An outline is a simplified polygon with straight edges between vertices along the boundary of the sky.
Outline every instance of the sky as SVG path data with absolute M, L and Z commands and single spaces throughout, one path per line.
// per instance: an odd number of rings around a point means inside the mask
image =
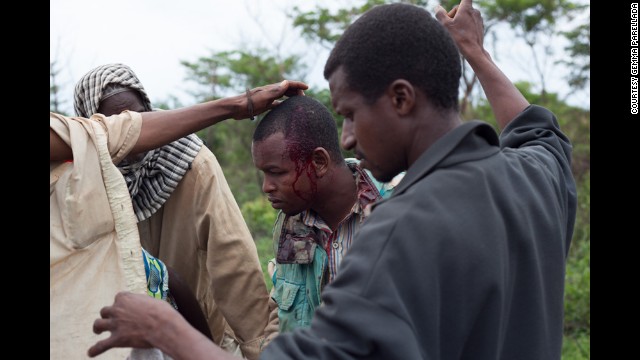
M 295 5 L 305 10 L 312 10 L 316 3 L 333 8 L 345 7 L 355 2 L 347 0 L 298 1 L 292 0 L 105 0 L 50 0 L 50 61 L 56 61 L 60 70 L 56 80 L 61 89 L 63 111 L 72 114 L 73 88 L 81 76 L 95 67 L 108 63 L 121 62 L 131 67 L 147 90 L 152 102 L 163 101 L 174 95 L 186 106 L 194 102 L 188 92 L 195 84 L 185 81 L 186 72 L 179 61 L 195 61 L 198 57 L 207 56 L 213 51 L 224 51 L 255 47 L 277 47 L 283 55 L 295 54 L 302 55 L 309 68 L 305 80 L 314 88 L 329 88 L 321 73 L 329 50 L 307 44 L 284 13 Z M 507 54 L 495 60 L 508 77 L 514 80 L 536 81 L 525 61 L 530 54 L 525 46 L 508 41 L 498 41 L 498 53 Z M 588 108 L 590 104 L 588 91 L 573 95 L 564 82 L 562 69 L 556 69 L 549 76 L 548 90 L 565 95 L 569 103 Z

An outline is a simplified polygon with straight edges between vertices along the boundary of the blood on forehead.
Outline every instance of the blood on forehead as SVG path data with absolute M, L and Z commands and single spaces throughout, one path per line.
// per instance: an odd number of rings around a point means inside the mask
M 307 116 L 303 109 L 298 108 L 293 110 L 290 122 L 285 134 L 285 141 L 286 143 L 285 150 L 289 157 L 295 166 L 296 177 L 292 185 L 292 189 L 297 196 L 304 200 L 311 200 L 306 198 L 299 189 L 296 189 L 296 184 L 304 172 L 309 180 L 310 188 L 310 194 L 315 194 L 317 191 L 317 180 L 314 173 L 312 163 L 314 146 L 311 142 L 311 137 L 314 134 L 309 134 L 309 127 L 305 125 L 303 117 Z

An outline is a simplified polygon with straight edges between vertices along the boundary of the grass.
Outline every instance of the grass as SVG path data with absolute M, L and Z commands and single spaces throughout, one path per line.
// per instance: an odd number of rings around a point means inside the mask
M 562 360 L 581 360 L 590 359 L 590 334 L 577 334 L 573 335 L 565 335 L 563 338 L 562 356 Z

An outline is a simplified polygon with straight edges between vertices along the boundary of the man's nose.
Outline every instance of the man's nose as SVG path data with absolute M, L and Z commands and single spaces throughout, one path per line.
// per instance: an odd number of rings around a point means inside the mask
M 356 141 L 355 136 L 353 132 L 353 121 L 345 119 L 343 123 L 341 139 L 341 145 L 345 150 L 349 150 L 355 147 Z
M 265 177 L 263 181 L 262 187 L 262 191 L 266 194 L 268 194 L 271 192 L 275 191 L 275 187 L 274 184 Z

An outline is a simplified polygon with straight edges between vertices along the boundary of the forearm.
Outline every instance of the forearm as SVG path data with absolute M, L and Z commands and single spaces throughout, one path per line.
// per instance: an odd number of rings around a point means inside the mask
M 527 107 L 529 103 L 515 86 L 501 70 L 496 65 L 491 58 L 487 51 L 479 50 L 471 56 L 467 56 L 467 60 L 477 76 L 489 101 L 499 126 L 501 130 L 505 128 L 507 124 Z
M 461 4 L 448 12 L 439 5 L 436 9 L 436 17 L 451 35 L 463 56 L 471 66 L 482 86 L 486 96 L 489 101 L 499 126 L 502 130 L 516 116 L 526 108 L 529 104 L 522 94 L 496 65 L 489 54 L 484 48 L 483 44 L 484 36 L 484 25 L 480 11 L 473 8 L 471 0 L 461 0 Z
M 243 102 L 242 96 L 234 96 L 195 105 L 179 109 L 141 113 L 143 121 L 140 136 L 136 144 L 131 151 L 132 154 L 138 153 L 154 149 L 227 119 L 231 118 L 238 114 Z
M 149 342 L 155 347 L 177 360 L 184 359 L 195 360 L 230 359 L 234 359 L 232 355 L 228 354 L 208 339 L 197 330 L 189 325 L 187 321 L 176 312 L 171 312 L 160 316 L 166 315 L 164 326 L 151 332 Z
M 225 98 L 174 110 L 158 111 L 140 113 L 142 120 L 140 134 L 135 145 L 131 149 L 130 154 L 136 154 L 163 146 L 190 134 L 242 113 L 242 106 L 246 106 L 246 102 L 241 95 L 233 97 Z M 60 161 L 72 159 L 73 155 L 71 149 L 54 130 L 50 128 L 50 161 Z
M 232 118 L 239 120 L 249 118 L 262 113 L 278 105 L 278 99 L 284 96 L 304 95 L 304 90 L 309 87 L 302 82 L 285 80 L 281 82 L 255 88 L 243 94 L 173 110 L 142 113 L 142 126 L 136 143 L 129 153 L 134 154 L 154 149 L 227 119 Z M 68 145 L 57 136 L 52 129 L 50 136 L 50 161 L 72 159 L 72 152 Z M 51 117 L 57 117 L 61 115 L 51 113 Z

